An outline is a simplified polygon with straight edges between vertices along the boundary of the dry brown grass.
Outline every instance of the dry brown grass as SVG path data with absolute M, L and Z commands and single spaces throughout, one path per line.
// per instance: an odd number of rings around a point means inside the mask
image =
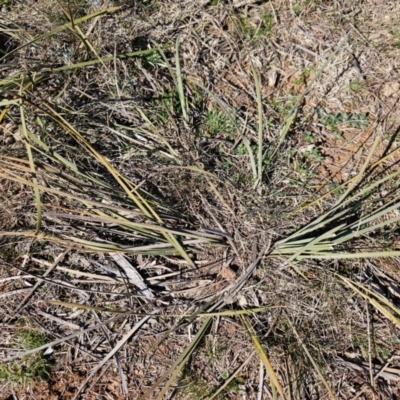
M 278 240 L 285 238 L 332 206 L 339 196 L 333 192 L 308 208 L 299 208 L 355 175 L 362 167 L 376 136 L 381 138 L 371 164 L 398 147 L 399 115 L 398 63 L 400 59 L 400 5 L 395 2 L 367 1 L 179 1 L 100 2 L 0 1 L 0 28 L 12 39 L 0 50 L 9 51 L 67 22 L 71 12 L 74 20 L 104 8 L 123 5 L 118 9 L 67 29 L 23 48 L 0 61 L 0 102 L 18 96 L 20 77 L 34 84 L 23 91 L 27 129 L 53 150 L 50 157 L 33 149 L 43 212 L 42 228 L 46 238 L 24 237 L 20 232 L 35 231 L 37 220 L 34 191 L 10 173 L 28 181 L 32 178 L 18 105 L 0 106 L 0 232 L 0 238 L 1 358 L 13 357 L 22 328 L 43 330 L 54 340 L 76 335 L 52 347 L 55 361 L 48 381 L 32 381 L 23 387 L 2 380 L 0 399 L 140 398 L 165 374 L 195 338 L 207 317 L 196 318 L 195 312 L 216 312 L 201 338 L 162 397 L 166 399 L 282 399 L 260 360 L 242 318 L 233 311 L 266 307 L 263 311 L 246 316 L 267 354 L 287 399 L 382 399 L 399 397 L 399 327 L 337 278 L 350 277 L 398 307 L 399 280 L 397 257 L 373 260 L 304 260 L 292 268 L 283 257 L 266 258 Z M 100 154 L 146 198 L 162 219 L 161 228 L 214 235 L 218 246 L 182 242 L 193 263 L 192 267 L 173 249 L 162 255 L 127 254 L 127 259 L 150 289 L 142 290 L 122 273 L 110 250 L 79 247 L 76 238 L 99 244 L 147 246 L 160 244 L 162 234 L 149 238 L 107 219 L 118 214 L 132 221 L 155 225 L 160 222 L 141 213 L 90 147 Z M 243 135 L 257 155 L 258 131 L 257 95 L 252 66 L 260 78 L 264 120 L 263 142 L 266 156 L 263 180 L 255 189 L 254 175 Z M 357 241 L 359 248 L 399 249 L 398 223 Z M 177 87 L 162 54 L 175 69 L 175 45 L 177 37 L 188 115 L 184 114 Z M 297 116 L 274 158 L 270 158 L 297 98 L 304 93 Z M 47 103 L 82 135 L 88 146 L 50 119 Z M 398 151 L 370 173 L 377 178 L 397 169 Z M 388 182 L 370 202 L 398 196 L 397 182 Z M 54 68 L 109 56 L 113 60 L 56 72 Z M 158 46 L 164 51 L 120 59 L 116 56 Z M 171 375 L 167 375 L 146 397 L 155 400 Z M 52 300 L 83 304 L 87 309 L 55 304 Z M 69 169 L 56 153 L 75 165 L 79 171 Z M 110 352 L 120 340 L 121 348 L 111 357 Z M 129 314 L 115 315 L 111 310 L 129 310 Z M 112 317 L 112 322 L 92 328 Z M 14 74 L 14 82 L 2 81 Z M 101 208 L 102 202 L 115 208 Z

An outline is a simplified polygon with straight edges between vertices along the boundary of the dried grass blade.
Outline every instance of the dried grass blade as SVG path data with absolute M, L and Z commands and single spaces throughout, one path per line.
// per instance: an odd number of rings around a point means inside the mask
M 117 170 L 112 165 L 106 158 L 94 149 L 91 145 L 76 129 L 48 104 L 45 105 L 50 111 L 48 115 L 70 133 L 75 138 L 85 146 L 89 151 L 99 162 L 105 166 L 125 192 L 130 199 L 137 205 L 148 218 L 155 218 L 158 223 L 162 224 L 163 222 L 157 213 L 138 191 L 132 183 Z M 192 260 L 178 241 L 173 234 L 163 231 L 162 233 L 166 239 L 188 263 L 192 266 L 194 265 Z
M 0 107 L 8 106 L 13 105 L 18 105 L 20 104 L 20 100 L 18 99 L 2 99 L 0 102 Z M 0 123 L 1 121 L 3 119 L 0 119 Z
M 333 240 L 332 243 L 335 245 L 345 242 L 353 238 L 358 237 L 367 233 L 389 225 L 397 222 L 400 221 L 400 215 L 399 217 L 393 218 L 388 219 L 380 223 L 373 225 L 367 227 L 362 229 L 357 229 L 357 226 L 352 228 L 354 229 L 349 229 L 350 233 L 347 235 L 339 237 L 337 240 Z M 361 226 L 364 224 L 359 223 L 357 225 Z
M 68 327 L 70 329 L 76 330 L 80 330 L 80 326 L 69 321 L 65 320 L 64 320 L 53 315 L 40 310 L 36 310 L 36 313 L 43 316 L 48 319 L 54 321 L 58 323 L 59 325 Z
M 312 240 L 304 246 L 300 246 L 300 249 L 296 251 L 296 247 L 293 249 L 295 253 L 289 258 L 290 262 L 294 261 L 297 257 L 305 253 L 310 249 L 312 250 L 315 246 L 316 245 L 323 240 L 327 239 L 331 239 L 331 238 L 336 236 L 336 232 L 341 229 L 346 225 L 344 224 L 340 224 L 342 225 L 337 226 L 325 233 Z M 320 251 L 320 247 L 316 247 L 317 253 Z M 332 249 L 334 248 L 330 245 L 327 246 Z
M 260 359 L 263 363 L 270 378 L 271 386 L 273 385 L 279 393 L 282 399 L 286 399 L 281 385 L 269 359 L 260 342 L 258 338 L 256 333 L 249 322 L 245 316 L 241 315 L 241 318 L 250 336 L 253 343 L 255 349 Z
M 86 277 L 94 279 L 99 281 L 103 281 L 105 283 L 110 283 L 121 282 L 122 284 L 122 280 L 119 280 L 115 278 L 110 277 L 110 276 L 95 274 L 85 272 L 78 270 L 74 270 L 66 267 L 62 267 L 58 266 L 57 268 L 58 270 L 66 272 L 66 273 L 80 277 Z
M 0 294 L 0 298 L 3 298 L 14 295 L 27 292 L 29 292 L 33 289 L 30 287 L 24 287 L 26 288 L 21 288 L 12 290 L 8 292 L 3 292 Z
M 160 139 L 162 143 L 164 143 L 168 149 L 169 152 L 172 157 L 177 164 L 180 164 L 180 159 L 179 161 L 178 155 L 164 136 L 160 134 L 153 124 L 146 115 L 141 108 L 135 105 L 136 110 L 137 110 L 143 119 L 149 127 L 156 137 Z
M 301 240 L 292 240 L 307 234 L 308 234 L 315 230 L 316 230 L 337 219 L 348 213 L 352 209 L 347 209 L 339 212 L 336 212 L 334 216 L 330 218 L 327 217 L 331 214 L 330 210 L 329 210 L 321 215 L 316 219 L 307 225 L 286 238 L 277 242 L 280 246 L 285 245 L 289 246 L 292 243 L 301 243 Z
M 8 170 L 7 169 L 5 173 L 0 172 L 0 177 L 16 182 L 20 183 L 26 186 L 36 187 L 40 190 L 74 200 L 76 200 L 84 203 L 90 205 L 120 212 L 125 210 L 120 207 L 118 207 L 108 204 L 104 203 L 81 198 L 77 196 L 72 195 L 67 192 L 63 192 L 59 190 L 40 185 L 36 185 L 33 183 L 22 178 Z
M 33 140 L 37 144 L 43 149 L 43 151 L 38 148 L 31 145 L 32 148 L 44 155 L 48 158 L 54 161 L 58 161 L 68 169 L 85 178 L 89 180 L 102 187 L 111 188 L 111 187 L 102 181 L 94 177 L 87 173 L 80 171 L 78 167 L 73 163 L 69 161 L 58 153 L 52 149 L 35 135 L 28 131 L 29 139 Z M 11 157 L 6 157 L 11 159 Z
M 400 200 L 400 196 L 397 196 L 397 197 L 386 203 L 383 206 L 376 209 L 371 213 L 362 217 L 363 218 L 350 225 L 349 226 L 349 227 L 360 226 L 364 225 L 372 221 L 382 217 L 391 212 L 399 208 L 400 208 L 400 202 L 396 201 Z
M 354 180 L 350 183 L 347 189 L 339 199 L 336 204 L 336 207 L 340 205 L 361 180 L 375 151 L 380 140 L 379 136 L 377 136 L 374 141 L 370 151 L 360 171 L 356 176 Z
M 147 49 L 138 51 L 119 54 L 115 56 L 108 56 L 97 59 L 79 62 L 74 64 L 65 65 L 60 67 L 53 68 L 48 71 L 53 72 L 58 72 L 87 67 L 101 63 L 105 63 L 117 59 L 124 59 L 137 56 L 142 56 L 154 53 L 157 49 Z M 164 48 L 168 48 L 171 46 L 164 46 Z
M 164 373 L 138 400 L 142 400 L 149 399 L 153 393 L 158 387 L 168 376 L 172 374 L 171 378 L 164 387 L 157 397 L 157 399 L 162 398 L 162 395 L 166 392 L 173 381 L 173 377 L 175 380 L 177 376 L 184 365 L 199 343 L 201 339 L 205 333 L 213 317 L 207 317 L 195 336 L 192 341 L 174 363 L 169 370 Z
M 48 303 L 51 304 L 80 309 L 84 309 L 102 312 L 131 315 L 142 316 L 150 315 L 149 314 L 133 312 L 129 310 L 112 309 L 103 307 L 91 306 L 84 304 L 74 303 L 57 300 L 49 300 Z M 254 313 L 263 312 L 274 307 L 258 307 L 256 308 L 241 310 L 224 311 L 216 312 L 200 312 L 196 314 L 196 317 L 210 317 L 231 316 L 250 315 Z M 151 314 L 152 316 L 157 317 L 163 317 L 168 316 L 185 318 L 188 317 L 192 317 L 192 314 L 169 314 Z
M 184 92 L 184 88 L 182 75 L 179 56 L 179 48 L 180 38 L 178 35 L 176 42 L 175 64 L 176 66 L 176 86 L 182 110 L 183 117 L 185 122 L 188 123 L 188 116 L 187 103 Z
M 69 245 L 82 246 L 82 251 L 85 247 L 88 249 L 93 249 L 97 251 L 109 252 L 136 253 L 150 253 L 151 250 L 158 251 L 161 253 L 168 252 L 168 250 L 173 249 L 175 254 L 179 254 L 175 248 L 169 243 L 163 243 L 151 244 L 144 246 L 138 246 L 122 245 L 118 243 L 101 241 L 86 240 L 71 236 L 59 237 L 48 234 L 42 233 L 37 234 L 33 231 L 0 231 L 0 236 L 13 236 L 36 237 L 39 239 L 51 241 L 57 243 Z M 217 243 L 205 236 L 203 239 L 185 240 L 181 243 L 185 245 L 191 245 L 213 243 Z M 191 235 L 185 232 L 171 231 L 178 235 L 191 236 Z M 159 231 L 169 231 L 165 228 L 162 228 L 155 226 Z M 197 235 L 192 235 L 193 237 L 197 237 Z M 138 224 L 132 223 L 134 225 Z
M 170 233 L 176 235 L 185 236 L 198 239 L 202 239 L 207 238 L 206 233 L 204 236 L 199 233 L 190 232 L 186 231 L 181 231 L 176 229 L 164 227 L 153 224 L 149 224 L 134 222 L 126 218 L 120 217 L 111 217 L 104 213 L 99 216 L 95 214 L 91 214 L 90 212 L 84 212 L 82 216 L 72 214 L 52 213 L 49 212 L 48 215 L 59 217 L 59 218 L 80 219 L 83 221 L 96 221 L 104 223 L 115 224 L 126 227 L 130 227 L 134 229 L 139 228 L 141 233 L 153 233 L 157 232 L 162 233 Z M 151 235 L 152 238 L 158 237 L 158 239 L 161 239 L 161 236 L 157 236 Z M 130 247 L 129 245 L 124 247 Z
M 298 259 L 350 259 L 369 258 L 373 258 L 396 257 L 400 256 L 400 250 L 394 250 L 392 251 L 385 251 L 367 252 L 347 253 L 349 252 L 337 253 L 332 252 L 328 253 L 319 253 L 315 255 L 314 254 L 298 256 Z
M 49 300 L 48 303 L 50 304 L 79 309 L 83 309 L 93 311 L 101 312 L 105 312 L 113 314 L 133 315 L 140 316 L 146 316 L 150 314 L 143 314 L 132 312 L 128 310 L 123 310 L 104 308 L 106 307 L 93 306 L 85 304 L 74 303 L 61 301 L 59 300 Z
M 253 77 L 255 83 L 257 103 L 258 109 L 258 149 L 257 156 L 258 168 L 257 179 L 254 185 L 255 188 L 261 183 L 263 170 L 263 108 L 261 92 L 260 78 L 257 72 L 254 67 L 253 63 L 251 61 L 251 66 Z
M 393 310 L 397 315 L 400 315 L 400 311 L 395 305 L 379 294 L 371 290 L 363 285 L 343 276 L 336 274 L 336 276 L 344 282 L 350 288 L 355 292 L 361 296 L 376 308 L 393 323 L 400 329 L 400 319 L 393 313 L 388 310 L 388 308 Z
M 293 213 L 299 212 L 303 210 L 308 207 L 316 204 L 328 196 L 336 191 L 345 187 L 358 178 L 358 174 L 344 182 L 338 186 L 322 195 L 316 199 L 310 202 L 310 198 L 303 202 L 298 208 L 293 211 Z M 396 148 L 396 149 L 382 157 L 377 161 L 370 166 L 367 171 L 371 170 L 386 160 L 391 157 L 400 150 L 400 147 Z M 383 178 L 385 181 L 396 176 L 400 174 L 400 171 L 397 171 Z M 378 185 L 376 180 L 371 186 L 374 187 Z M 319 189 L 316 191 L 318 192 L 321 190 Z
M 90 42 L 86 36 L 82 31 L 79 26 L 75 24 L 72 13 L 68 12 L 61 6 L 64 12 L 64 13 L 70 21 L 72 26 L 67 28 L 83 42 L 81 44 L 90 49 L 97 59 L 103 66 L 105 68 L 110 72 L 110 71 L 98 54 L 97 52 Z M 95 19 L 97 20 L 99 17 L 98 15 Z
M 314 368 L 322 382 L 328 392 L 329 396 L 332 400 L 336 400 L 336 397 L 328 383 L 319 368 L 314 359 L 308 350 L 303 341 L 300 337 L 295 327 L 292 323 L 289 317 L 287 317 L 287 319 L 291 328 L 297 339 L 303 348 L 304 351 Z
M 25 145 L 26 145 L 30 168 L 32 173 L 32 180 L 35 185 L 33 188 L 34 192 L 36 208 L 37 212 L 37 223 L 35 233 L 39 234 L 41 228 L 42 216 L 42 207 L 41 203 L 40 192 L 38 188 L 38 183 L 36 170 L 31 147 L 28 142 L 29 136 L 28 131 L 26 125 L 24 107 L 21 102 L 20 105 L 21 129 L 23 132 L 26 139 Z M 22 93 L 20 90 L 20 94 Z
M 71 21 L 69 22 L 41 35 L 38 36 L 29 42 L 22 45 L 8 52 L 7 55 L 1 58 L 0 57 L 0 61 L 4 59 L 7 56 L 8 57 L 16 52 L 41 40 L 51 36 L 64 30 L 72 27 Z M 112 7 L 102 10 L 96 12 L 85 16 L 78 19 L 74 20 L 74 24 L 79 24 L 96 17 L 104 14 L 111 13 L 118 11 L 122 7 Z

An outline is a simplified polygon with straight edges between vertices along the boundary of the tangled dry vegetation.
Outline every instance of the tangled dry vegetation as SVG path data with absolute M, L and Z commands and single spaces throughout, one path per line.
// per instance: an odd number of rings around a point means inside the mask
M 400 3 L 375 0 L 336 1 L 236 0 L 168 1 L 0 0 L 0 265 L 1 329 L 0 398 L 5 399 L 80 399 L 399 399 L 400 315 L 398 150 L 399 115 Z

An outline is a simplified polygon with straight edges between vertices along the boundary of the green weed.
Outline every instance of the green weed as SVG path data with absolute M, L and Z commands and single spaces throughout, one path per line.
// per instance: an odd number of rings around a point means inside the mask
M 29 350 L 29 349 L 33 349 L 37 347 L 39 347 L 47 343 L 48 338 L 47 337 L 44 333 L 38 330 L 34 330 L 28 329 L 30 330 L 25 330 L 19 333 L 19 338 L 22 344 Z
M 203 131 L 206 137 L 214 137 L 231 138 L 236 134 L 236 129 L 233 123 L 227 115 L 223 112 L 216 109 L 213 109 L 205 114 L 205 123 L 203 126 Z
M 282 120 L 283 120 L 289 116 L 293 109 L 293 108 L 297 101 L 297 96 L 295 95 L 290 95 L 288 96 L 283 98 L 279 98 L 273 99 L 269 101 L 269 105 L 279 114 Z
M 272 15 L 268 12 L 264 10 L 261 14 L 261 19 L 262 21 L 258 31 L 259 36 L 260 35 L 267 36 L 267 37 L 271 36 L 272 31 L 274 24 L 274 20 L 273 15 Z
M 272 33 L 274 25 L 274 16 L 265 10 L 261 12 L 260 18 L 261 20 L 257 26 L 251 22 L 245 14 L 240 14 L 238 21 L 239 21 L 238 27 L 241 34 L 245 37 L 249 39 L 254 40 L 259 37 L 265 36 L 270 37 Z
M 358 114 L 346 113 L 333 114 L 327 113 L 322 109 L 318 109 L 318 113 L 322 124 L 332 129 L 336 129 L 342 125 L 348 125 L 359 128 L 365 127 L 369 125 L 369 122 L 366 114 L 362 113 Z
M 298 16 L 301 14 L 302 8 L 300 4 L 296 3 L 293 6 L 293 11 L 297 17 Z
M 148 54 L 143 55 L 142 60 L 143 65 L 145 68 L 149 68 L 153 67 L 162 63 L 162 56 L 157 52 L 153 52 Z
M 340 197 L 344 192 L 344 190 L 340 185 L 339 183 L 331 183 L 327 185 L 329 186 L 328 187 L 329 191 L 333 191 L 333 192 L 336 197 Z
M 208 391 L 208 387 L 207 382 L 199 378 L 194 378 L 189 375 L 186 371 L 184 371 L 180 383 L 179 387 L 178 392 L 183 398 L 189 398 L 193 400 L 198 400 L 203 399 L 205 395 Z
M 308 82 L 307 81 L 311 75 L 312 70 L 311 68 L 307 68 L 303 70 L 300 76 L 296 79 L 295 79 L 294 83 L 297 85 L 304 85 Z
M 313 144 L 315 141 L 315 137 L 313 133 L 309 131 L 308 131 L 304 133 L 303 137 L 305 142 L 309 144 Z
M 393 47 L 397 49 L 400 49 L 400 32 L 396 31 L 395 31 L 393 32 L 392 33 L 392 34 L 395 39 L 394 44 L 393 42 Z
M 379 346 L 377 349 L 377 352 L 380 357 L 385 361 L 389 359 L 390 355 L 390 350 L 384 347 Z
M 358 333 L 354 335 L 352 342 L 353 349 L 360 351 L 363 357 L 367 358 L 369 350 L 368 338 L 365 334 Z M 385 361 L 390 358 L 390 351 L 388 347 L 395 345 L 394 343 L 386 343 L 387 347 L 374 343 L 371 349 L 372 355 L 374 357 L 380 357 Z M 371 331 L 373 337 L 370 339 L 374 339 L 375 335 L 374 329 Z
M 325 158 L 321 152 L 315 147 L 314 146 L 311 150 L 307 151 L 304 153 L 306 157 L 316 162 L 322 162 Z
M 242 155 L 246 154 L 246 146 L 243 144 L 239 144 L 235 150 L 235 153 L 238 155 Z
M 362 89 L 363 85 L 363 83 L 359 81 L 351 81 L 349 85 L 350 90 L 354 91 L 358 91 Z
M 20 360 L 16 360 L 9 363 L 0 363 L 0 381 L 10 382 L 19 385 L 24 386 L 28 383 L 49 378 L 50 374 L 50 368 L 53 361 L 53 357 L 47 358 L 45 357 L 39 352 L 24 357 Z M 31 329 L 20 331 L 15 341 L 15 345 L 22 347 L 25 350 L 30 350 L 41 346 L 47 343 L 48 339 L 47 335 L 40 331 Z

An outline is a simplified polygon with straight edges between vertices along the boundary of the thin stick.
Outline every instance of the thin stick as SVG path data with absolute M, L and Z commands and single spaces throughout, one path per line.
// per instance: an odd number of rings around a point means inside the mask
M 264 377 L 264 366 L 262 362 L 263 361 L 260 361 L 259 374 L 259 385 L 258 389 L 257 400 L 263 400 L 262 394 L 263 395 Z
M 370 320 L 369 311 L 368 302 L 366 299 L 366 303 L 367 323 L 367 328 L 368 348 L 368 355 L 369 367 L 370 383 L 372 387 L 373 389 L 374 387 L 375 381 L 373 375 L 372 361 L 371 350 L 371 345 L 370 326 Z
M 14 317 L 18 314 L 27 306 L 29 301 L 36 291 L 42 284 L 43 280 L 39 279 L 34 286 L 28 296 L 25 297 L 14 312 Z M 68 247 L 65 251 L 58 255 L 52 264 L 51 264 L 43 275 L 43 277 L 45 277 L 49 275 L 53 270 L 65 257 L 70 250 Z

